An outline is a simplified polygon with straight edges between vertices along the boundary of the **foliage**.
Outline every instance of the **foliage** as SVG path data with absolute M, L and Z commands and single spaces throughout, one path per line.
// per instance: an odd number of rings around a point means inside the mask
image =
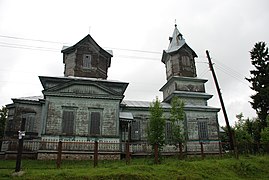
M 116 161 L 100 161 L 97 168 L 93 168 L 93 162 L 88 160 L 82 161 L 73 161 L 67 160 L 63 161 L 61 168 L 57 169 L 54 161 L 24 160 L 22 162 L 22 168 L 25 173 L 20 177 L 13 177 L 12 174 L 14 172 L 15 160 L 0 160 L 0 179 L 45 179 L 43 180 L 52 179 L 128 179 L 172 179 L 248 179 L 269 179 L 269 158 L 268 154 L 263 156 L 241 156 L 240 159 L 228 158 L 224 157 L 220 159 L 217 157 L 207 158 L 203 160 L 190 158 L 183 161 L 176 158 L 169 158 L 164 160 L 163 164 L 155 165 L 149 164 L 144 158 L 132 159 L 131 165 L 126 165 L 125 162 L 120 160 Z
M 246 119 L 243 118 L 243 114 L 241 113 L 237 115 L 236 116 L 238 120 L 235 124 L 234 128 L 236 141 L 238 143 L 244 144 L 249 143 L 258 143 L 260 142 L 261 124 L 260 120 L 255 118 L 251 119 L 248 118 Z
M 267 127 L 262 130 L 261 133 L 261 142 L 264 143 L 268 144 L 269 142 L 269 116 L 267 116 Z
M 252 124 L 249 119 L 243 119 L 243 115 L 241 112 L 238 116 L 237 114 L 236 116 L 238 120 L 239 121 L 235 122 L 235 128 L 234 126 L 236 142 L 239 143 L 252 143 L 253 141 L 253 137 L 251 133 L 248 132 L 251 131 L 252 133 L 252 129 L 250 130 L 251 127 L 248 126 Z
M 251 84 L 252 85 L 251 89 L 257 92 L 253 95 L 251 97 L 253 101 L 251 104 L 252 106 L 256 111 L 260 120 L 261 120 L 261 125 L 262 129 L 267 126 L 266 121 L 266 117 L 268 116 L 269 104 L 269 75 L 268 77 L 269 71 L 269 61 L 268 46 L 267 48 L 265 42 L 259 42 L 254 45 L 254 47 L 250 52 L 252 65 L 254 65 L 255 69 L 256 70 L 251 70 L 250 72 L 252 76 L 250 78 L 246 78 Z
M 183 120 L 184 122 L 184 102 L 177 97 L 172 98 L 171 107 L 172 105 L 170 113 L 171 114 L 170 118 L 172 127 L 172 140 L 173 144 L 177 145 L 179 143 L 184 143 L 185 141 L 184 128 Z
M 0 110 L 0 139 L 3 138 L 4 134 L 5 126 L 7 118 L 7 108 L 3 106 Z
M 256 152 L 260 149 L 258 149 L 258 144 L 260 143 L 261 129 L 260 120 L 255 118 L 251 119 L 247 118 L 242 118 L 244 117 L 242 113 L 241 113 L 237 115 L 236 116 L 238 120 L 237 122 L 236 120 L 234 127 L 231 127 L 231 130 L 234 132 L 235 136 L 236 143 L 238 147 L 240 152 L 248 152 L 246 151 Z M 229 140 L 229 136 L 228 132 L 227 127 L 222 127 L 225 133 L 221 133 L 220 138 L 222 142 L 228 142 Z M 229 150 L 230 149 L 228 145 L 229 144 L 224 143 L 223 145 L 223 149 L 225 150 Z
M 163 110 L 160 102 L 157 97 L 156 99 L 157 100 L 153 102 L 150 107 L 150 118 L 148 130 L 148 139 L 151 145 L 153 145 L 153 147 L 156 143 L 160 149 L 164 144 L 165 138 L 164 132 L 165 128 L 165 120 L 163 117 Z

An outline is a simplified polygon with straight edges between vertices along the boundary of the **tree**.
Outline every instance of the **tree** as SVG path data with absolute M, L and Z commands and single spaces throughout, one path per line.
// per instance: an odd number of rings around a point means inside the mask
M 3 138 L 4 134 L 5 126 L 7 118 L 7 108 L 3 106 L 2 107 L 0 110 L 0 139 Z
M 171 106 L 172 106 L 171 109 L 170 113 L 172 115 L 170 116 L 172 128 L 172 141 L 175 145 L 184 143 L 185 139 L 184 132 L 184 127 L 183 129 L 184 123 L 183 125 L 184 117 L 184 102 L 177 97 L 175 97 L 172 99 Z
M 157 97 L 155 101 L 150 105 L 150 118 L 148 130 L 148 139 L 150 143 L 150 144 L 154 146 L 156 143 L 158 146 L 160 150 L 163 145 L 164 145 L 165 140 L 165 136 L 164 132 L 165 128 L 165 120 L 163 117 L 163 112 L 162 107 L 160 102 Z
M 253 130 L 252 129 L 248 129 L 251 127 L 246 126 L 251 124 L 249 120 L 250 119 L 243 119 L 243 114 L 241 113 L 235 116 L 238 120 L 239 121 L 235 122 L 235 128 L 234 126 L 236 142 L 239 144 L 242 144 L 253 143 L 253 138 L 252 134 L 248 133 Z
M 267 118 L 267 127 L 262 130 L 261 133 L 261 142 L 265 144 L 268 144 L 269 146 L 269 115 Z
M 251 103 L 252 107 L 256 110 L 258 116 L 261 121 L 261 127 L 263 128 L 267 126 L 266 119 L 268 115 L 269 109 L 269 75 L 268 77 L 269 71 L 269 61 L 268 46 L 267 48 L 265 42 L 259 42 L 254 45 L 254 47 L 250 52 L 252 65 L 254 65 L 255 69 L 250 71 L 251 75 L 253 75 L 249 78 L 245 78 L 252 84 L 251 89 L 257 92 L 253 95 L 251 97 L 253 101 Z
M 241 113 L 237 115 L 236 116 L 238 120 L 235 124 L 234 129 L 235 133 L 235 137 L 238 147 L 239 151 L 244 152 L 251 151 L 255 152 L 259 151 L 260 147 L 261 133 L 261 122 L 259 118 L 248 119 L 250 118 L 245 119 L 243 118 L 243 114 Z

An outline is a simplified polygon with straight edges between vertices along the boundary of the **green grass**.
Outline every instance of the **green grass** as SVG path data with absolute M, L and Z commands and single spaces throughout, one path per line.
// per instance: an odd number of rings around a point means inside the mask
M 262 156 L 241 156 L 239 160 L 229 157 L 217 158 L 219 157 L 208 157 L 203 160 L 199 158 L 190 158 L 183 160 L 179 160 L 176 158 L 169 158 L 163 159 L 161 164 L 154 165 L 152 159 L 133 159 L 130 165 L 126 165 L 124 160 L 114 161 L 99 161 L 98 166 L 99 167 L 93 168 L 93 161 L 63 161 L 60 169 L 56 168 L 55 161 L 26 160 L 22 160 L 22 169 L 24 173 L 21 177 L 13 176 L 16 160 L 0 160 L 0 179 L 42 179 L 46 180 L 53 179 L 70 179 L 74 180 L 79 179 L 125 179 L 167 179 L 171 180 L 176 179 L 269 179 L 269 155 L 264 155 Z

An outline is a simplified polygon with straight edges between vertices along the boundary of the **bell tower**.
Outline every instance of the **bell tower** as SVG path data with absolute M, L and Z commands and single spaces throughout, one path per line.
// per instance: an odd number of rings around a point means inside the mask
M 215 143 L 219 143 L 218 134 L 218 121 L 217 114 L 220 109 L 208 106 L 208 100 L 213 96 L 205 92 L 205 84 L 207 81 L 206 79 L 202 79 L 197 77 L 195 62 L 196 54 L 187 44 L 181 33 L 178 30 L 176 24 L 175 26 L 173 36 L 169 38 L 170 42 L 169 43 L 168 49 L 163 51 L 162 59 L 161 61 L 165 64 L 166 70 L 166 78 L 167 80 L 163 87 L 159 90 L 163 92 L 163 102 L 170 103 L 173 97 L 179 97 L 184 103 L 184 130 L 186 130 L 186 152 L 194 152 L 199 148 L 199 142 L 207 141 L 207 147 L 210 152 L 219 148 L 215 147 Z
M 174 76 L 189 77 L 197 77 L 196 70 L 195 62 L 194 58 L 197 57 L 196 53 L 189 47 L 185 41 L 185 40 L 182 35 L 177 28 L 176 24 L 175 27 L 172 37 L 169 37 L 170 42 L 168 48 L 168 49 L 163 51 L 162 62 L 165 64 L 166 68 L 166 76 L 167 80 L 172 77 Z
M 163 53 L 161 61 L 165 64 L 166 70 L 166 77 L 167 81 L 165 85 L 160 89 L 163 93 L 163 101 L 169 103 L 174 96 L 177 96 L 184 100 L 185 104 L 194 104 L 203 106 L 207 106 L 207 100 L 213 96 L 205 93 L 205 88 L 204 84 L 208 80 L 197 78 L 195 62 L 197 55 L 187 44 L 184 39 L 182 35 L 177 28 L 177 24 L 175 26 L 172 37 L 169 38 L 170 42 L 169 43 L 168 49 L 163 51 Z

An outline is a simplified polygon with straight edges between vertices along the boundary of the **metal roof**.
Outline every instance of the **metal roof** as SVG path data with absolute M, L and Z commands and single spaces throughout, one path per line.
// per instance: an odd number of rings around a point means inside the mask
M 133 114 L 130 112 L 120 112 L 120 116 L 119 114 L 120 119 L 131 120 L 135 119 L 133 118 Z
M 171 39 L 168 49 L 167 48 L 166 53 L 168 53 L 173 52 L 178 50 L 186 43 L 184 37 L 183 39 L 182 35 L 177 28 L 177 25 L 175 25 L 175 28 L 172 36 Z
M 41 96 L 32 96 L 26 97 L 12 98 L 12 100 L 19 100 L 34 101 L 39 101 L 40 99 L 44 99 L 43 95 L 39 95 Z
M 116 80 L 112 80 L 97 78 L 82 77 L 74 76 L 66 76 L 68 77 L 64 76 L 53 77 L 49 76 L 39 76 L 42 77 L 55 78 L 55 79 L 59 78 L 57 79 L 72 79 L 77 80 L 75 79 L 80 80 L 87 80 L 92 81 L 107 82 L 121 83 L 125 83 L 127 82 L 123 82 Z
M 113 56 L 113 51 L 111 50 L 104 50 L 106 51 Z
M 57 83 L 59 82 L 63 83 L 69 81 L 69 80 L 80 81 L 97 82 L 106 83 L 104 84 L 114 83 L 120 85 L 124 87 L 122 90 L 125 91 L 129 83 L 117 81 L 118 80 L 111 80 L 95 78 L 82 77 L 68 76 L 69 77 L 62 76 L 58 77 L 44 76 L 39 76 L 39 78 L 44 89 L 46 89 L 46 83 L 50 81 L 51 82 L 53 81 Z
M 145 108 L 149 108 L 152 103 L 153 102 L 145 101 L 139 101 L 127 100 L 123 100 L 121 104 L 126 106 L 129 107 Z M 162 107 L 165 108 L 171 108 L 170 104 L 162 102 L 161 103 Z
M 220 110 L 220 108 L 217 108 L 209 106 L 194 105 L 190 105 L 186 104 L 184 107 L 185 110 L 194 111 L 200 111 L 207 112 L 205 111 L 210 112 L 219 112 Z
M 163 51 L 162 61 L 164 64 L 166 60 L 164 59 L 167 59 L 167 54 L 170 54 L 178 51 L 182 48 L 184 47 L 190 49 L 190 50 L 194 57 L 198 57 L 196 53 L 189 47 L 185 41 L 185 39 L 184 39 L 182 34 L 181 34 L 177 28 L 177 25 L 175 25 L 175 27 L 172 37 L 169 38 L 170 42 L 168 48 L 168 49 Z

